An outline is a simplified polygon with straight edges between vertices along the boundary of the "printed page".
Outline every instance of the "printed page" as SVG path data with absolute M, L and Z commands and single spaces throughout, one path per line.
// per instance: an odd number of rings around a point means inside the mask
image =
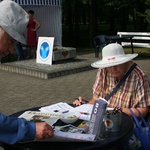
M 80 112 L 81 114 L 80 119 L 84 120 L 88 120 L 86 121 L 90 120 L 91 112 L 92 114 L 93 105 L 91 104 L 82 104 L 82 105 L 75 107 L 74 110 Z
M 63 102 L 58 102 L 60 103 L 53 104 L 48 106 L 42 107 L 39 109 L 41 112 L 55 112 L 59 113 L 59 114 L 64 112 L 67 111 L 74 111 L 74 107 L 73 107 L 68 104 Z
M 55 123 L 56 123 L 59 118 L 59 115 L 56 113 L 45 113 L 38 111 L 27 111 L 25 112 L 18 117 L 19 118 L 23 118 L 29 121 L 35 121 L 33 122 L 40 121 L 44 121 L 51 125 L 51 126 Z

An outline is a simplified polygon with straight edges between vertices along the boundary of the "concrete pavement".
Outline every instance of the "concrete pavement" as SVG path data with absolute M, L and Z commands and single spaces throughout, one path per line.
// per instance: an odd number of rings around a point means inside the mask
M 18 111 L 25 109 L 42 105 L 49 105 L 53 103 L 62 102 L 60 101 L 71 103 L 74 99 L 75 97 L 82 96 L 86 99 L 90 99 L 92 96 L 92 86 L 95 80 L 97 69 L 91 69 L 84 71 L 79 72 L 62 76 L 48 79 L 39 78 L 32 76 L 22 74 L 8 71 L 4 71 L 0 69 L 0 77 L 1 75 L 0 81 L 1 87 L 0 85 L 1 99 L 0 111 L 7 115 L 9 115 Z M 145 71 L 150 79 L 150 59 L 148 58 L 137 58 L 139 59 L 135 59 L 135 62 L 141 66 Z M 80 55 L 80 58 L 87 59 L 87 60 L 92 59 L 92 61 L 94 57 L 94 53 L 92 53 L 88 54 Z

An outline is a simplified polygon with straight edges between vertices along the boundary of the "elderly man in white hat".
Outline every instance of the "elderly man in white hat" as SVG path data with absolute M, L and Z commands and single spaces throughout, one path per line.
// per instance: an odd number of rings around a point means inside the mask
M 150 84 L 148 80 L 148 78 L 145 73 L 139 66 L 135 64 L 132 60 L 133 59 L 139 55 L 137 54 L 125 54 L 123 49 L 121 45 L 116 43 L 111 43 L 103 48 L 102 53 L 102 60 L 97 61 L 91 64 L 91 66 L 95 68 L 99 68 L 97 74 L 96 80 L 93 86 L 93 96 L 89 103 L 93 104 L 97 99 L 102 98 L 106 98 L 108 101 L 108 106 L 111 107 L 121 107 L 123 112 L 127 113 L 128 115 L 132 116 L 128 108 L 132 108 L 132 109 L 137 116 L 139 116 L 139 114 L 135 108 L 138 108 L 145 117 L 149 110 L 148 108 L 150 105 Z M 119 81 L 123 82 L 122 83 L 118 90 L 108 98 L 109 95 L 113 90 L 120 82 Z M 79 97 L 79 99 L 74 101 L 73 104 L 76 105 L 81 105 L 83 101 L 82 97 Z M 129 70 L 131 71 L 126 78 L 127 79 L 122 79 Z
M 17 40 L 18 41 L 24 44 L 26 43 L 25 39 L 26 29 L 29 18 L 28 19 L 28 14 L 16 3 L 12 1 L 8 0 L 5 0 L 0 3 L 0 57 L 2 57 L 8 54 L 9 53 L 14 51 L 14 47 Z M 40 139 L 53 137 L 53 130 L 51 126 L 44 122 L 39 123 L 29 122 L 22 118 L 14 118 L 6 116 L 1 113 L 0 114 L 0 141 L 3 142 L 10 144 L 13 144 L 19 141 L 24 140 L 28 140 L 36 138 Z

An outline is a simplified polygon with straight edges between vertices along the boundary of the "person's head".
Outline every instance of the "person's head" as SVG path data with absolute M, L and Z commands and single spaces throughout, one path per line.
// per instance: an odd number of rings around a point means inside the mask
M 5 0 L 1 2 L 0 3 L 0 57 L 2 57 L 13 51 L 14 51 L 14 47 L 17 40 L 18 41 L 23 44 L 26 44 L 25 36 L 26 34 L 26 30 L 29 19 L 28 15 L 24 9 L 22 8 L 16 3 L 10 0 Z
M 34 16 L 34 11 L 33 10 L 29 10 L 28 13 L 30 18 Z
M 130 65 L 129 62 L 128 62 L 118 65 L 110 67 L 105 68 L 115 77 L 120 80 L 122 78 L 129 68 Z
M 125 53 L 122 46 L 120 44 L 116 43 L 112 43 L 107 45 L 102 49 L 102 60 L 97 61 L 91 64 L 92 67 L 97 68 L 107 68 L 108 71 L 116 77 L 118 77 L 122 75 L 127 71 L 129 62 L 133 59 L 139 55 L 137 54 L 125 54 Z

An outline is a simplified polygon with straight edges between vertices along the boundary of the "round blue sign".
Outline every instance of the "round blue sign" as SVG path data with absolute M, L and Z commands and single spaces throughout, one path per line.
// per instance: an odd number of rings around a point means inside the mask
M 42 59 L 46 59 L 48 56 L 50 52 L 50 47 L 48 43 L 47 42 L 43 42 L 40 47 L 40 55 Z

